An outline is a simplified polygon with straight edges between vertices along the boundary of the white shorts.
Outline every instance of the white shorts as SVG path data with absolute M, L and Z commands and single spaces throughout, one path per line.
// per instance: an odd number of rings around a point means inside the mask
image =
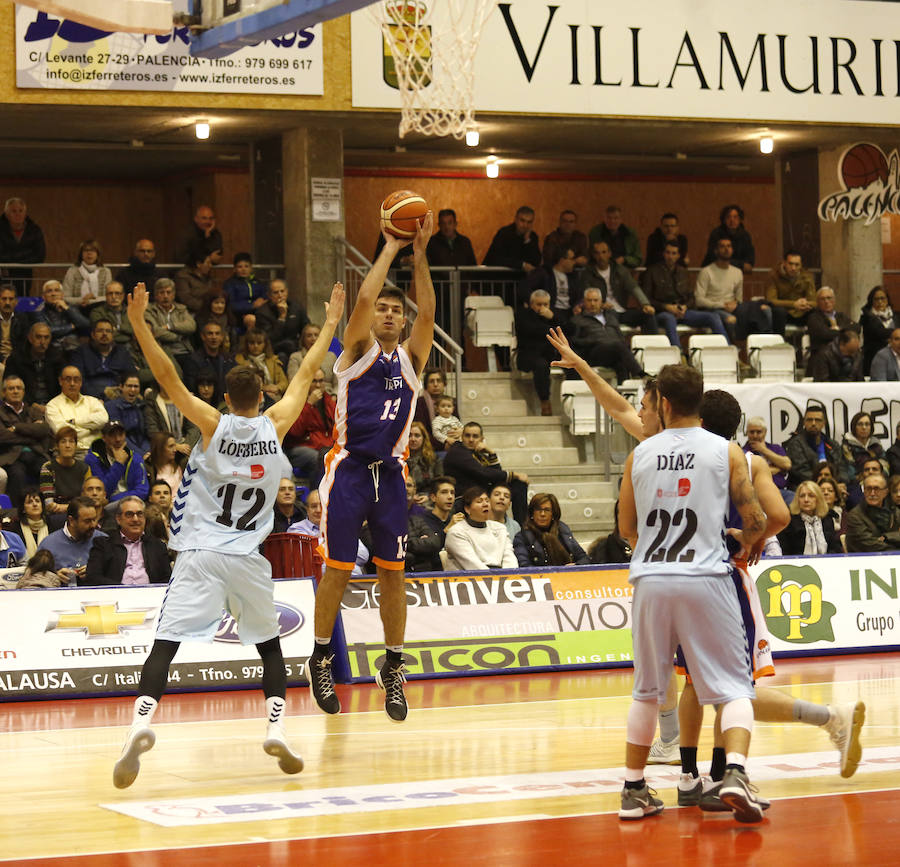
M 269 561 L 257 551 L 244 555 L 223 554 L 205 550 L 187 550 L 178 554 L 167 591 L 161 608 L 156 637 L 163 640 L 211 642 L 219 628 L 224 610 L 234 617 L 241 643 L 247 645 L 262 643 L 279 635 L 279 625 L 274 604 L 274 588 Z
M 719 704 L 745 697 L 754 698 L 749 648 L 734 583 L 730 576 L 683 579 L 668 577 L 642 576 L 635 583 L 632 612 L 633 619 L 634 673 L 633 697 L 637 700 L 663 702 L 671 675 L 673 656 L 676 646 L 681 645 L 700 704 Z

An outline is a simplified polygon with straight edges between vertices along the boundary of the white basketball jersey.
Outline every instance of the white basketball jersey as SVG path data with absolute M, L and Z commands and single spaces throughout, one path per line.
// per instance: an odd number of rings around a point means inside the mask
M 729 511 L 729 493 L 730 473 L 727 440 L 699 428 L 672 428 L 651 437 L 636 447 L 631 465 L 638 524 L 638 540 L 631 559 L 630 580 L 646 575 L 681 576 L 725 576 L 730 573 L 724 530 Z
M 291 465 L 282 450 L 274 424 L 266 415 L 249 418 L 224 413 L 207 448 L 198 443 L 192 451 L 173 502 L 169 547 L 177 551 L 201 549 L 239 555 L 255 551 L 272 530 L 274 519 L 273 508 L 281 478 L 292 478 Z

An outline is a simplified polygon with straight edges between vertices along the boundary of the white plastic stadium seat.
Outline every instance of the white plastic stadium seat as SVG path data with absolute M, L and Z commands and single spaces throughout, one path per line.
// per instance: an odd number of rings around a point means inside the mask
M 477 309 L 486 308 L 499 308 L 505 306 L 502 296 L 497 295 L 468 295 L 464 300 L 465 321 L 468 328 L 474 332 L 475 328 L 475 317 Z
M 753 357 L 751 355 L 751 363 L 756 370 L 758 379 L 762 381 L 785 381 L 794 382 L 796 375 L 796 353 L 794 347 L 786 343 L 776 345 L 764 346 L 756 350 Z
M 734 346 L 724 345 L 726 346 L 708 346 L 697 350 L 698 361 L 692 363 L 699 368 L 703 376 L 704 383 L 734 383 L 738 381 L 738 349 Z
M 561 399 L 563 412 L 568 420 L 570 432 L 576 436 L 584 436 L 594 434 L 596 430 L 596 414 L 598 405 L 588 385 L 581 380 L 567 380 L 561 384 Z
M 484 306 L 474 309 L 473 338 L 473 342 L 476 347 L 488 347 L 488 368 L 490 372 L 496 372 L 498 368 L 495 354 L 493 350 L 493 346 L 504 346 L 513 348 L 517 346 L 514 321 L 514 313 L 512 308 L 507 306 Z
M 649 335 L 636 334 L 632 336 L 630 345 L 633 352 L 635 353 L 639 350 L 648 347 L 668 347 L 670 344 L 667 336 L 663 334 Z
M 709 334 L 694 334 L 689 337 L 688 347 L 689 351 L 689 361 L 692 366 L 701 366 L 700 357 L 705 348 L 727 348 L 729 345 L 727 340 L 723 335 Z
M 642 351 L 639 357 L 636 355 L 637 360 L 645 372 L 650 375 L 656 375 L 663 366 L 671 364 L 679 364 L 681 361 L 681 352 L 679 348 L 671 345 L 667 345 L 664 347 L 648 347 Z

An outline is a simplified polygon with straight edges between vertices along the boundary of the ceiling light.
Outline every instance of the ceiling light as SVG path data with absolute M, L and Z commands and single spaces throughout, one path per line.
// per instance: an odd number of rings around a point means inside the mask
M 480 135 L 478 130 L 474 128 L 467 130 L 465 135 L 465 139 L 467 146 L 472 147 L 478 146 L 480 139 Z
M 487 177 L 493 179 L 499 177 L 499 159 L 495 156 L 489 156 L 487 159 L 485 169 Z
M 195 123 L 195 134 L 197 139 L 202 140 L 208 139 L 210 135 L 210 125 L 208 121 L 202 118 Z
M 772 154 L 774 147 L 774 141 L 773 137 L 767 135 L 760 138 L 759 143 L 760 150 L 762 154 Z

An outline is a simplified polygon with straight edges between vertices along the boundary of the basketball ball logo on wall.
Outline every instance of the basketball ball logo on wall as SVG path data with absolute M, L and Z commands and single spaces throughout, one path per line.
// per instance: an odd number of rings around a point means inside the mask
M 900 160 L 896 149 L 892 151 L 889 157 L 876 145 L 869 143 L 857 143 L 848 148 L 841 156 L 838 166 L 838 175 L 843 189 L 827 196 L 819 202 L 818 212 L 821 220 L 826 222 L 840 219 L 863 219 L 868 226 L 887 213 L 900 214 Z

